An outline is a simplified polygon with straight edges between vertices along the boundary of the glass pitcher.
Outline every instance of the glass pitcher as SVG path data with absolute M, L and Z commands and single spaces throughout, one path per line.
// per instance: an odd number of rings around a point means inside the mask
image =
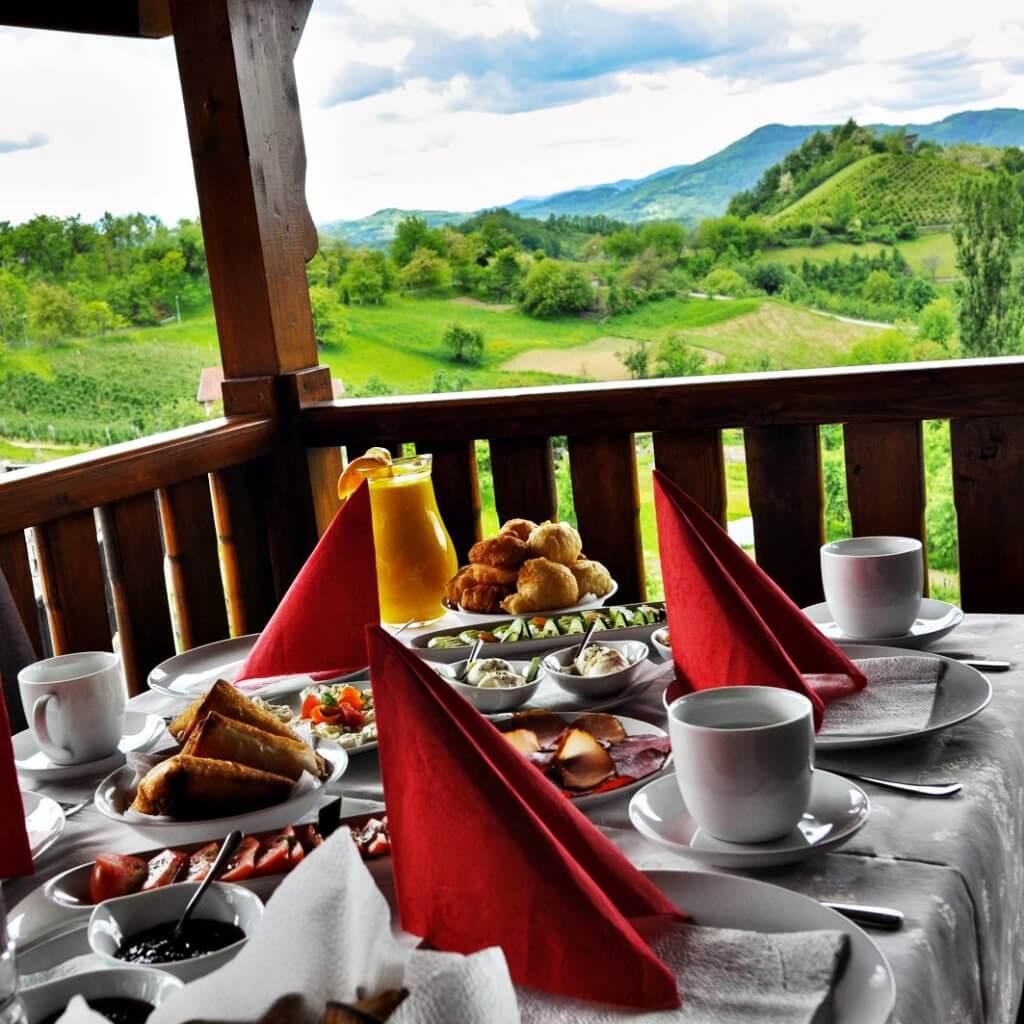
M 455 549 L 440 514 L 431 478 L 432 456 L 426 454 L 397 459 L 389 465 L 362 471 L 369 484 L 381 620 L 388 624 L 425 624 L 439 618 L 446 612 L 441 602 L 445 585 L 455 574 L 458 567 Z

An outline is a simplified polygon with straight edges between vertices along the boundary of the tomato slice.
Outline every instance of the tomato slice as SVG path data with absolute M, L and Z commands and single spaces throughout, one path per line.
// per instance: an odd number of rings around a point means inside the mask
M 323 840 L 321 836 L 317 833 L 315 824 L 307 824 L 295 826 L 295 833 L 304 851 L 308 853 L 313 849 L 322 844 Z
M 101 854 L 96 857 L 90 879 L 90 898 L 94 903 L 135 892 L 140 889 L 147 876 L 148 865 L 145 859 L 136 856 L 115 854 Z
M 289 838 L 284 835 L 276 835 L 262 845 L 255 863 L 253 877 L 259 877 L 287 872 L 291 865 L 291 844 Z
M 260 846 L 259 840 L 254 837 L 247 836 L 242 839 L 237 850 L 224 871 L 219 877 L 219 881 L 230 882 L 237 882 L 253 876 L 254 872 L 256 856 Z
M 361 729 L 364 721 L 364 717 L 363 712 L 346 703 L 338 705 L 342 712 L 344 725 L 350 728 L 357 729 Z
M 174 883 L 183 872 L 189 861 L 189 856 L 182 852 L 170 849 L 166 849 L 149 860 L 147 878 L 142 886 L 143 891 L 154 889 Z
M 337 725 L 345 722 L 346 716 L 346 712 L 351 710 L 347 704 L 331 705 L 319 704 L 313 708 L 310 716 L 313 724 L 322 724 Z
M 354 687 L 346 685 L 341 690 L 337 698 L 338 703 L 348 704 L 357 710 L 361 710 L 364 703 L 364 699 L 361 691 Z
M 314 709 L 320 705 L 319 697 L 315 693 L 311 693 L 306 696 L 301 705 L 300 714 L 300 718 L 310 718 Z
M 219 848 L 219 843 L 211 842 L 190 855 L 185 881 L 195 882 L 202 881 L 208 874 L 216 858 Z
M 306 852 L 301 843 L 297 839 L 293 839 L 290 845 L 290 868 L 294 868 L 304 859 Z

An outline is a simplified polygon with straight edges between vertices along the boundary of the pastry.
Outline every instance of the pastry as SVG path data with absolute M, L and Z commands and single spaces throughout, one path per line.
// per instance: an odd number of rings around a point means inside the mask
M 462 593 L 460 606 L 464 611 L 487 614 L 500 614 L 503 600 L 513 593 L 512 588 L 494 584 L 479 584 L 465 589 Z
M 479 541 L 469 551 L 470 562 L 507 570 L 516 570 L 521 566 L 528 556 L 527 544 L 513 533 L 502 533 L 495 537 Z
M 527 561 L 519 573 L 517 591 L 503 600 L 501 606 L 504 610 L 514 615 L 537 611 L 570 607 L 578 601 L 579 591 L 575 578 L 567 567 L 545 558 L 534 558 Z
M 215 711 L 226 717 L 293 740 L 298 740 L 296 734 L 275 716 L 257 705 L 233 686 L 223 680 L 217 680 L 212 688 L 203 696 L 196 700 L 170 723 L 168 729 L 181 745 L 186 743 L 192 731 L 210 712 Z
M 580 556 L 582 549 L 582 541 L 579 533 L 570 524 L 563 522 L 545 522 L 531 532 L 527 544 L 531 558 L 545 558 L 565 566 L 572 565 Z
M 537 528 L 537 524 L 530 520 L 521 518 L 515 518 L 507 521 L 501 526 L 500 533 L 507 534 L 511 534 L 526 542 L 529 538 L 530 534 Z
M 602 597 L 612 590 L 613 582 L 609 572 L 602 563 L 590 560 L 579 559 L 567 567 L 576 579 L 580 596 L 591 594 L 597 597 Z

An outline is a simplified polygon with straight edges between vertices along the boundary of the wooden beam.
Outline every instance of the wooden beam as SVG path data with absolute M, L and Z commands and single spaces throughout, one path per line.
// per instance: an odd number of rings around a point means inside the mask
M 170 35 L 171 27 L 167 0 L 99 0 L 92 2 L 85 0 L 6 0 L 0 8 L 0 25 L 49 30 L 131 37 L 160 38 Z
M 716 376 L 692 379 L 602 383 L 474 393 L 349 400 L 310 406 L 303 414 L 304 436 L 310 447 L 343 442 L 346 436 L 369 436 L 381 443 L 428 435 L 438 440 L 459 440 L 468 435 L 519 441 L 565 434 L 620 433 L 686 429 L 905 420 L 944 419 L 955 417 L 1019 414 L 1024 386 L 1024 358 L 1009 358 Z
M 304 197 L 305 158 L 293 59 L 312 0 L 169 0 L 223 366 L 226 378 L 259 378 L 316 366 L 317 354 L 304 264 L 316 252 L 316 231 Z
M 496 508 L 499 522 L 514 518 L 524 518 L 539 522 L 557 519 L 558 505 L 552 445 L 549 438 L 523 441 L 495 440 L 490 441 L 491 469 Z
M 656 467 L 692 497 L 721 525 L 726 526 L 727 492 L 721 430 L 697 428 L 668 431 L 654 431 L 653 444 Z

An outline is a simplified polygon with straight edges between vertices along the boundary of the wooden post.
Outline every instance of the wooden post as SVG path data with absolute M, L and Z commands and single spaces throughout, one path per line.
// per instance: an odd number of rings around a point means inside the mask
M 278 593 L 290 583 L 329 518 L 341 454 L 320 451 L 308 458 L 297 423 L 303 405 L 333 398 L 329 368 L 319 366 L 305 268 L 317 249 L 317 233 L 305 200 L 305 155 L 293 59 L 313 0 L 170 0 L 170 11 L 191 147 L 225 380 L 223 390 L 226 415 L 267 414 L 277 416 L 281 442 L 272 458 L 272 485 L 267 495 L 270 550 Z

